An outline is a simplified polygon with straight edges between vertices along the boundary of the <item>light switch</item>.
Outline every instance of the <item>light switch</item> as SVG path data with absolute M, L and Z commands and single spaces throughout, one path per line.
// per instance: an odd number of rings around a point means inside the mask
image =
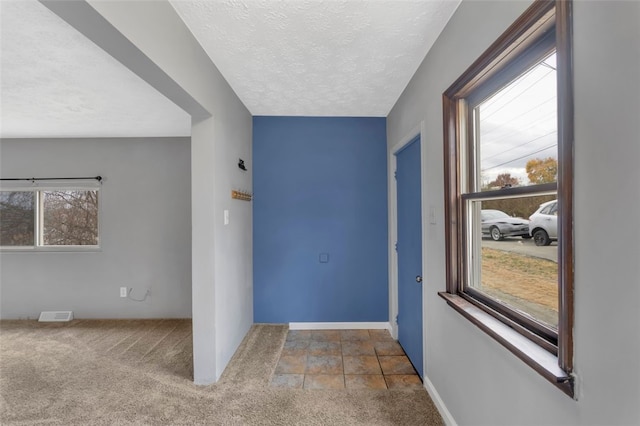
M 329 261 L 329 253 L 320 253 L 319 258 L 319 262 L 322 263 L 328 263 Z
M 433 225 L 437 224 L 436 223 L 436 210 L 434 206 L 430 206 L 429 209 L 429 223 Z
M 229 223 L 229 210 L 224 210 L 224 215 L 223 213 L 224 221 L 224 225 L 228 225 Z

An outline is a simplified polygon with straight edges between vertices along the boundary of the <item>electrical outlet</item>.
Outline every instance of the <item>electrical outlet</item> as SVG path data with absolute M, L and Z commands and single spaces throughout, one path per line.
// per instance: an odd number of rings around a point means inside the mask
M 120 287 L 120 297 L 123 298 L 127 297 L 127 287 Z

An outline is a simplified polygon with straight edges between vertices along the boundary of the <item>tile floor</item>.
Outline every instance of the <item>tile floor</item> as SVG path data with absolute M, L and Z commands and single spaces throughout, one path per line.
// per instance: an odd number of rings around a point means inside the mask
M 401 347 L 391 336 L 387 330 L 289 330 L 285 343 L 271 383 L 272 387 L 315 389 L 383 389 L 422 388 L 422 382 Z

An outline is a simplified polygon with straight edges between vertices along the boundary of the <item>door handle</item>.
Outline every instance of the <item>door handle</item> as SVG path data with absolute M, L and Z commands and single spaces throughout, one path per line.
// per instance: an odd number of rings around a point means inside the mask
M 423 281 L 422 276 L 418 275 L 417 277 L 416 275 L 416 279 L 415 277 L 417 283 L 421 283 Z

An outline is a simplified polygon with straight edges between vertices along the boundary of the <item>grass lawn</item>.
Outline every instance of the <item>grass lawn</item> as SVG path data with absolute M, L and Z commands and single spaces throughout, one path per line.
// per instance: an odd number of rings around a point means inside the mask
M 482 247 L 482 286 L 481 290 L 498 299 L 539 319 L 552 326 L 557 327 L 558 319 L 558 266 L 555 262 L 548 260 L 505 251 Z

